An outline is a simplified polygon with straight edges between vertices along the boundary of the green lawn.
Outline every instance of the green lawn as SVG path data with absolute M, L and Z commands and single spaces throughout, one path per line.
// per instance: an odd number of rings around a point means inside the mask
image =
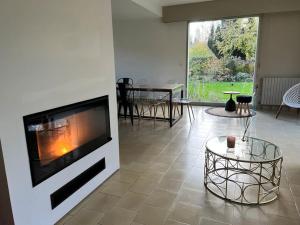
M 189 98 L 195 100 L 195 101 L 208 102 L 226 102 L 229 98 L 229 96 L 222 93 L 225 91 L 239 91 L 241 94 L 245 94 L 252 95 L 253 91 L 253 82 L 208 82 L 194 81 L 190 81 L 188 85 L 188 92 Z

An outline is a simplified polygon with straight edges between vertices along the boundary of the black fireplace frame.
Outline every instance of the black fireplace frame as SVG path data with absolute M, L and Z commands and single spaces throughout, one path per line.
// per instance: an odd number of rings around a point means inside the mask
M 110 122 L 109 99 L 108 95 L 100 97 L 76 103 L 52 109 L 28 115 L 24 116 L 23 118 L 29 161 L 31 174 L 31 178 L 33 187 L 34 187 L 43 182 L 52 176 L 56 174 L 77 161 L 99 148 L 112 140 L 111 135 Z M 46 168 L 40 164 L 39 160 L 35 160 L 38 158 L 37 146 L 34 145 L 36 137 L 32 132 L 30 133 L 27 128 L 30 125 L 35 124 L 39 124 L 43 122 L 45 118 L 50 117 L 54 115 L 60 115 L 63 119 L 63 116 L 71 115 L 73 113 L 79 112 L 99 106 L 104 106 L 105 112 L 106 133 L 102 136 L 97 138 L 90 142 L 81 146 L 48 164 Z M 40 176 L 41 170 L 46 170 L 48 171 Z

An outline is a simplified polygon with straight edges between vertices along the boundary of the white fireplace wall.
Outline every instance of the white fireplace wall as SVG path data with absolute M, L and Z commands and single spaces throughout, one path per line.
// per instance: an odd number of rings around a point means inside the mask
M 0 133 L 11 201 L 14 218 L 16 225 L 52 225 L 96 188 L 109 176 L 119 168 L 117 118 L 116 102 L 111 7 L 111 0 L 54 0 L 50 1 L 30 0 L 26 1 L 10 0 L 2 0 L 0 4 L 0 25 L 1 29 L 0 42 L 0 102 L 1 106 L 0 117 Z M 112 141 L 58 173 L 36 187 L 32 187 L 27 149 L 23 121 L 23 116 L 49 109 L 109 94 Z M 104 157 L 106 158 L 106 170 L 74 194 L 54 210 L 51 209 L 50 194 L 78 175 Z

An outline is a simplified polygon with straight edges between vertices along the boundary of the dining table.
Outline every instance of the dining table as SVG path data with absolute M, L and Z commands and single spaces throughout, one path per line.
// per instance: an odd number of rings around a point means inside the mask
M 158 84 L 154 85 L 144 84 L 133 84 L 128 87 L 131 91 L 138 92 L 138 91 L 147 92 L 153 92 L 166 93 L 168 97 L 169 111 L 169 116 L 165 118 L 157 117 L 157 119 L 166 120 L 168 120 L 170 127 L 174 126 L 182 117 L 183 115 L 183 104 L 181 104 L 180 114 L 177 118 L 173 118 L 173 106 L 174 102 L 173 101 L 174 94 L 180 92 L 180 98 L 184 98 L 184 84 Z M 145 118 L 149 118 L 149 116 L 144 116 Z

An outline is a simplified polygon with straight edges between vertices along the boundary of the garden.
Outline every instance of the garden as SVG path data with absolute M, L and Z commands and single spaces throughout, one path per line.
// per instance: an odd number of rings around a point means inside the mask
M 196 101 L 207 102 L 223 102 L 229 98 L 222 93 L 225 91 L 238 91 L 242 93 L 251 95 L 253 92 L 253 84 L 255 68 L 256 50 L 258 22 L 258 18 L 240 18 L 235 19 L 207 22 L 195 22 L 194 26 L 193 33 L 189 38 L 189 62 L 188 85 L 188 94 L 190 98 Z

